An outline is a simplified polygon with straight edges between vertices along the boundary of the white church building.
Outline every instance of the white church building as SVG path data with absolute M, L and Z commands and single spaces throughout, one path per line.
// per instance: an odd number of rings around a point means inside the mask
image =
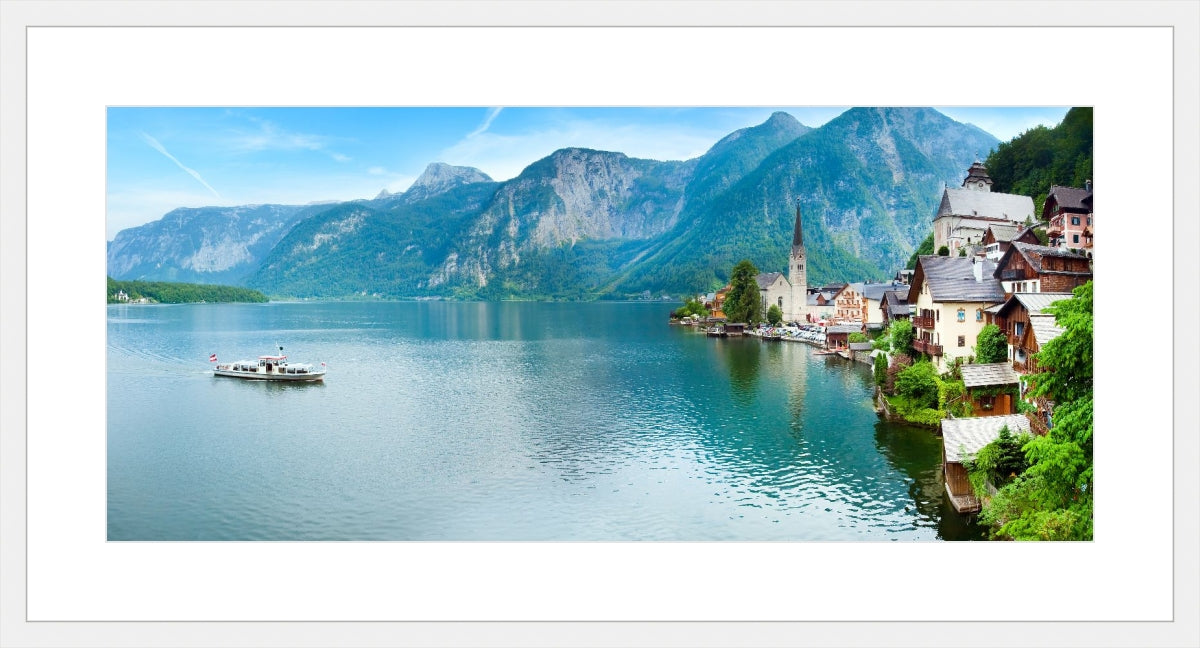
M 960 247 L 981 246 L 987 228 L 997 226 L 1021 226 L 1033 217 L 1034 207 L 1032 199 L 1027 196 L 990 191 L 993 182 L 982 163 L 977 160 L 969 169 L 960 189 L 945 188 L 933 222 L 934 234 L 934 254 L 943 246 L 948 248 L 950 256 L 958 256 Z
M 792 246 L 790 256 L 787 276 L 779 272 L 758 274 L 756 278 L 759 288 L 764 317 L 771 305 L 777 305 L 782 312 L 784 322 L 805 322 L 807 299 L 806 256 L 803 240 L 801 211 L 797 203 Z

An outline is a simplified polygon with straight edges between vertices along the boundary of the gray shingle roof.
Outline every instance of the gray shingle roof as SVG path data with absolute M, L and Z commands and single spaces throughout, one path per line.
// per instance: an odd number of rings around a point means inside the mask
M 997 269 L 999 272 L 999 266 L 1007 266 L 1012 255 L 1021 254 L 1028 262 L 1035 272 L 1053 274 L 1081 276 L 1090 276 L 1091 272 L 1087 257 L 1064 249 L 1013 241 L 1009 249 L 1001 259 Z M 1075 265 L 1081 269 L 1076 271 L 1060 270 L 1045 270 L 1042 262 L 1044 257 L 1057 257 L 1075 260 Z
M 908 316 L 911 312 L 910 307 L 907 303 L 907 299 L 909 292 L 908 288 L 904 287 L 903 289 L 886 291 L 881 301 L 886 302 L 889 315 L 894 316 Z
M 1006 361 L 1001 363 L 979 364 L 970 364 L 961 366 L 961 373 L 964 384 L 967 388 L 985 386 L 1014 384 L 1019 383 L 1020 377 Z
M 1029 318 L 1031 328 L 1034 334 L 1035 340 L 1040 348 L 1050 341 L 1062 334 L 1064 330 L 1056 324 L 1054 316 L 1048 315 L 1031 314 Z
M 848 342 L 848 348 L 852 351 L 867 351 L 872 350 L 873 346 L 871 342 Z
M 834 325 L 827 327 L 826 332 L 828 334 L 835 334 L 861 332 L 863 326 L 855 324 L 843 324 L 841 325 Z
M 764 290 L 771 286 L 778 278 L 782 276 L 782 273 L 778 272 L 773 272 L 771 273 L 763 273 L 756 275 L 756 280 L 760 290 Z
M 946 461 L 952 463 L 961 463 L 965 460 L 972 459 L 979 450 L 998 437 L 1001 429 L 1006 425 L 1013 434 L 1030 433 L 1029 421 L 1023 414 L 1012 415 L 950 419 L 944 419 L 941 423 Z
M 868 299 L 877 301 L 881 301 L 884 293 L 888 291 L 900 290 L 902 287 L 907 295 L 907 287 L 898 282 L 890 282 L 886 283 L 868 283 L 862 285 L 862 295 Z
M 970 217 L 974 216 L 1006 219 L 1012 221 L 1023 221 L 1027 218 L 1032 218 L 1034 213 L 1034 205 L 1031 197 L 1027 196 L 969 189 L 960 189 L 946 188 L 937 216 L 953 215 Z
M 1055 302 L 1065 299 L 1069 299 L 1073 297 L 1073 293 L 1014 293 L 1012 297 L 1020 302 L 1030 314 L 1042 313 L 1046 307 Z
M 1000 281 L 993 276 L 996 266 L 994 262 L 986 260 L 975 261 L 971 257 L 931 256 L 921 256 L 918 261 L 926 283 L 935 302 L 978 302 L 995 303 L 1004 301 L 1004 292 Z M 982 281 L 976 281 L 973 268 L 976 262 L 982 264 Z
M 994 223 L 989 226 L 993 234 L 993 236 L 997 242 L 1008 242 L 1015 238 L 1024 228 L 1024 226 L 1013 224 L 1006 224 Z
M 1061 210 L 1067 211 L 1086 212 L 1088 208 L 1082 201 L 1092 193 L 1085 189 L 1053 185 L 1047 195 L 1047 204 L 1053 197 Z

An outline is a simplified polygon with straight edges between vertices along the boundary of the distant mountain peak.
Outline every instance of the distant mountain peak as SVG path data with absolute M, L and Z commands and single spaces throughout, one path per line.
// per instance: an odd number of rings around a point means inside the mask
M 774 111 L 764 124 L 776 125 L 785 124 L 797 124 L 802 125 L 795 117 L 788 113 L 783 111 Z
M 477 182 L 492 182 L 492 178 L 475 167 L 456 166 L 440 162 L 433 162 L 428 165 L 423 173 L 412 185 L 409 191 L 417 189 L 423 190 L 422 193 L 441 193 L 454 187 Z

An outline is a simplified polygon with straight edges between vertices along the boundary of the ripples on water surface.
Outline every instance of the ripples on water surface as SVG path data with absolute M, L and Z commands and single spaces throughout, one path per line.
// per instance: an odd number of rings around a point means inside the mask
M 711 339 L 665 322 L 671 305 L 648 303 L 446 303 L 435 302 L 132 306 L 108 307 L 108 535 L 113 540 L 893 540 L 978 538 L 981 530 L 955 515 L 942 494 L 939 439 L 926 429 L 881 423 L 872 410 L 870 369 L 833 357 L 815 357 L 806 344 Z M 269 353 L 277 342 L 293 360 L 329 363 L 325 384 L 278 384 L 214 378 L 207 357 L 213 352 L 225 362 Z

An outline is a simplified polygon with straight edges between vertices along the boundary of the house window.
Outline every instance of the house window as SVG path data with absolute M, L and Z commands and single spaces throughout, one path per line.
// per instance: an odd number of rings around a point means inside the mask
M 1071 220 L 1071 225 L 1077 226 L 1081 223 L 1079 217 L 1072 217 Z
M 959 335 L 958 338 L 958 347 L 965 347 L 965 343 L 966 337 L 965 335 Z
M 1087 219 L 1087 225 L 1092 225 L 1092 216 L 1088 216 Z
M 1073 237 L 1073 243 L 1079 243 L 1079 236 L 1078 234 L 1074 234 Z
M 1016 322 L 1015 325 L 1015 333 L 1016 337 L 1020 338 L 1023 334 L 1024 328 L 1024 322 Z
M 782 297 L 779 297 L 777 301 L 780 308 L 782 308 L 783 304 L 783 300 Z
M 979 398 L 979 403 L 982 409 L 989 410 L 994 409 L 994 403 L 995 397 L 991 395 L 981 395 Z
M 976 322 L 982 322 L 983 320 L 983 310 L 981 309 L 977 309 L 976 312 Z
M 965 322 L 965 310 L 961 308 L 957 310 L 957 322 Z

